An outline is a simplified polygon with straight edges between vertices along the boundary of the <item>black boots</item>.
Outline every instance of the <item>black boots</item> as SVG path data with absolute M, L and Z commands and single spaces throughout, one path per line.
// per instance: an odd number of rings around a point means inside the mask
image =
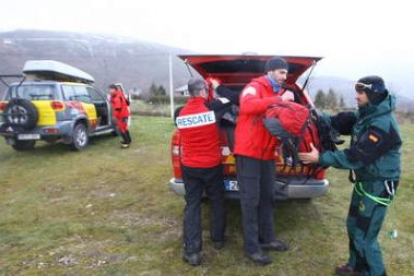
M 121 136 L 123 140 L 121 143 L 121 148 L 127 148 L 129 147 L 132 140 L 131 139 L 130 133 L 128 129 L 126 132 L 122 133 L 121 132 Z
M 198 253 L 190 253 L 188 254 L 184 253 L 183 256 L 183 261 L 188 263 L 193 266 L 197 266 L 201 264 L 201 255 L 198 251 Z
M 252 254 L 248 254 L 247 252 L 245 253 L 247 257 L 256 263 L 260 265 L 267 265 L 273 262 L 272 261 L 267 255 L 266 255 L 261 252 L 259 252 Z
M 129 144 L 132 142 L 129 130 L 127 130 L 125 134 L 126 134 L 127 142 Z
M 272 250 L 282 252 L 288 250 L 288 245 L 281 240 L 277 239 L 276 240 L 270 243 L 264 244 L 260 244 L 261 249 L 266 250 Z

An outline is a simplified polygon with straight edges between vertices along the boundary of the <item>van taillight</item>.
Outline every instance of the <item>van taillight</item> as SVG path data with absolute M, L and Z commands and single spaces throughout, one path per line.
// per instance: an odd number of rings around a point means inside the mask
M 0 102 L 0 111 L 4 111 L 6 107 L 7 103 L 5 102 Z
M 51 104 L 52 109 L 56 110 L 57 111 L 61 111 L 65 109 L 65 106 L 63 102 L 59 101 L 52 101 Z

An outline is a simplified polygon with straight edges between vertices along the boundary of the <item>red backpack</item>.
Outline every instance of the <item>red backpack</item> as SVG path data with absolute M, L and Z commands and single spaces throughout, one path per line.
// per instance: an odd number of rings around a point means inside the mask
M 285 137 L 289 134 L 296 137 L 302 136 L 305 128 L 306 130 L 306 125 L 309 120 L 310 114 L 309 109 L 302 105 L 292 102 L 279 102 L 271 105 L 268 109 L 265 114 L 264 124 L 268 130 L 273 136 L 278 137 Z
M 302 105 L 292 102 L 278 102 L 278 103 L 271 105 L 266 112 L 263 122 L 266 128 L 271 135 L 282 141 L 283 158 L 285 159 L 285 164 L 289 163 L 292 167 L 292 169 L 299 164 L 298 152 L 306 152 L 310 151 L 310 143 L 313 143 L 317 148 L 319 145 L 319 140 L 316 126 L 311 118 L 309 109 Z

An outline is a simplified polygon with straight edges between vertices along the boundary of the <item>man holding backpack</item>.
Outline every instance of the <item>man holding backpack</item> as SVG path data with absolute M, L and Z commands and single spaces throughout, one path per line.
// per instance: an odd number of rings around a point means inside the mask
M 273 187 L 275 180 L 275 148 L 277 141 L 264 127 L 262 120 L 266 111 L 270 105 L 283 101 L 294 101 L 293 93 L 282 89 L 282 84 L 287 80 L 288 64 L 283 58 L 275 57 L 266 62 L 264 76 L 254 79 L 244 88 L 239 98 L 240 108 L 235 134 L 235 147 L 237 178 L 240 189 L 240 198 L 243 221 L 244 250 L 247 257 L 259 264 L 266 265 L 273 261 L 261 250 L 268 250 L 285 251 L 289 247 L 282 241 L 275 238 L 273 214 L 274 208 Z
M 348 149 L 335 151 L 326 151 L 320 154 L 316 148 L 312 146 L 311 153 L 299 153 L 300 159 L 305 163 L 318 163 L 322 166 L 332 166 L 336 168 L 351 170 L 350 180 L 355 183 L 347 220 L 347 228 L 349 240 L 349 259 L 346 265 L 338 266 L 335 270 L 336 275 L 351 276 L 387 276 L 377 238 L 386 214 L 387 207 L 392 201 L 399 183 L 400 175 L 400 150 L 402 143 L 398 125 L 392 113 L 395 107 L 395 97 L 388 92 L 382 79 L 377 76 L 369 76 L 360 79 L 355 85 L 358 108 L 357 113 L 341 113 L 330 118 L 332 126 L 342 134 L 352 134 L 351 144 Z

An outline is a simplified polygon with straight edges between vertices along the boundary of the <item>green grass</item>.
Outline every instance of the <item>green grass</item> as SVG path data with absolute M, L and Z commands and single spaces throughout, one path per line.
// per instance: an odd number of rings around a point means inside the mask
M 103 137 L 93 139 L 90 146 L 83 152 L 70 152 L 65 145 L 50 145 L 40 142 L 32 152 L 16 152 L 4 143 L 0 144 L 0 275 L 204 275 L 278 275 L 283 276 L 332 275 L 332 266 L 346 262 L 347 255 L 347 242 L 345 222 L 352 186 L 347 180 L 347 171 L 330 170 L 328 176 L 332 184 L 327 195 L 308 202 L 287 202 L 279 204 L 275 214 L 276 230 L 279 237 L 288 241 L 292 248 L 286 253 L 270 253 L 275 261 L 268 267 L 258 267 L 244 257 L 242 249 L 241 214 L 237 202 L 228 202 L 228 212 L 227 245 L 221 252 L 213 249 L 208 238 L 208 203 L 203 205 L 203 265 L 194 269 L 181 261 L 182 225 L 184 201 L 169 191 L 167 183 L 171 175 L 169 150 L 170 136 L 174 126 L 170 118 L 135 117 L 132 126 L 133 146 L 125 151 L 119 148 L 119 138 Z M 380 235 L 380 239 L 389 275 L 407 276 L 414 275 L 414 162 L 412 157 L 414 150 L 414 125 L 403 125 L 403 178 L 395 204 L 391 207 Z M 399 230 L 399 237 L 392 241 L 386 233 L 395 228 Z
M 132 114 L 147 116 L 161 116 L 166 117 L 170 116 L 170 109 L 169 105 L 161 104 L 150 104 L 145 102 L 141 100 L 133 100 L 130 107 Z

